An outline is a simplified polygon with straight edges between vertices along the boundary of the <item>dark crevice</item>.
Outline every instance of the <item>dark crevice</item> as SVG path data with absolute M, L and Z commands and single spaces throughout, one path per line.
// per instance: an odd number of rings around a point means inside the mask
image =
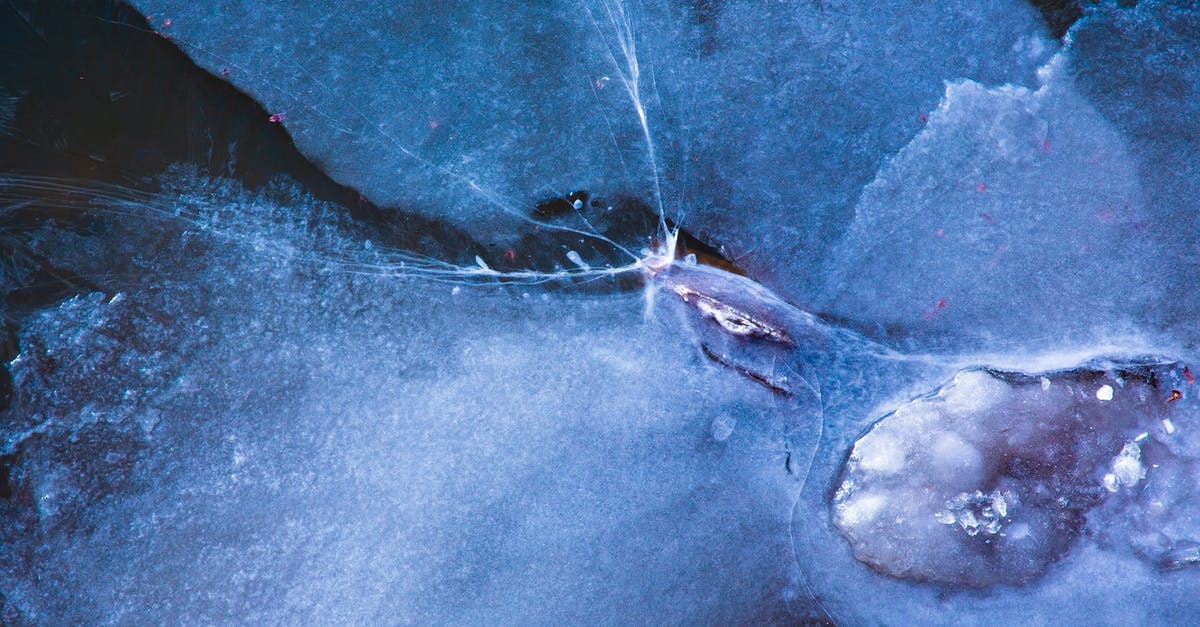
M 0 499 L 10 499 L 13 495 L 13 491 L 10 476 L 17 460 L 15 455 L 2 455 L 0 458 Z
M 270 114 L 249 96 L 194 64 L 171 40 L 155 32 L 141 15 L 124 3 L 111 0 L 0 0 L 0 94 L 17 100 L 0 137 L 0 171 L 112 184 L 154 192 L 151 180 L 173 164 L 190 164 L 211 175 L 233 178 L 253 191 L 282 176 L 294 180 L 312 197 L 342 206 L 357 223 L 380 230 L 379 241 L 431 255 L 451 254 L 474 246 L 468 238 L 448 225 L 401 211 L 378 207 L 350 188 L 334 181 L 301 154 L 281 124 L 272 122 Z M 0 225 L 5 233 L 19 232 L 24 225 Z M 45 218 L 34 211 L 24 211 L 29 222 Z M 13 220 L 7 207 L 3 219 Z
M 1101 0 L 1030 0 L 1031 4 L 1039 11 L 1054 37 L 1061 40 L 1072 26 L 1083 17 L 1089 8 L 1098 5 Z M 1138 4 L 1138 0 L 1117 0 L 1116 5 L 1123 7 L 1133 7 Z
M 58 267 L 30 243 L 40 231 L 69 232 L 86 239 L 105 236 L 105 216 L 86 210 L 115 188 L 121 197 L 148 198 L 162 192 L 158 178 L 175 164 L 188 164 L 203 174 L 233 179 L 249 190 L 269 191 L 276 180 L 291 180 L 312 197 L 338 206 L 377 243 L 449 260 L 478 247 L 472 240 L 448 225 L 399 210 L 377 207 L 351 188 L 335 182 L 301 154 L 282 125 L 270 121 L 270 114 L 249 96 L 193 63 L 175 43 L 155 32 L 136 10 L 116 0 L 0 0 L 0 320 L 5 340 L 0 358 L 5 364 L 19 353 L 15 331 L 24 317 L 75 294 L 120 289 L 120 284 L 99 284 L 67 267 Z M 0 373 L 0 412 L 7 408 L 12 392 L 11 374 L 4 367 Z M 56 190 L 22 187 L 31 176 L 55 182 Z
M 331 180 L 298 152 L 283 126 L 269 122 L 270 115 L 250 97 L 192 63 L 174 43 L 154 32 L 144 18 L 126 4 L 109 0 L 9 0 L 0 4 L 0 83 L 8 93 L 21 95 L 14 121 L 0 153 L 0 167 L 130 185 L 143 183 L 173 163 L 190 163 L 215 176 L 228 176 L 255 190 L 281 174 L 296 180 L 313 196 L 345 206 L 359 219 L 392 219 L 353 190 Z
M 1048 26 L 1053 36 L 1058 39 L 1062 38 L 1069 29 L 1083 14 L 1083 9 L 1082 5 L 1087 3 L 1087 0 L 1030 0 L 1032 5 L 1037 8 Z

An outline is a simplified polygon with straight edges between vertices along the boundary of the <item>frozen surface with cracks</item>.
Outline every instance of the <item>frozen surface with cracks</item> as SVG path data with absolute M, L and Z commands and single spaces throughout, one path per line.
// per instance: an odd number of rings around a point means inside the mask
M 956 7 L 911 1 L 874 8 L 850 3 L 665 2 L 648 3 L 613 0 L 549 0 L 517 7 L 461 2 L 430 8 L 373 1 L 328 11 L 321 2 L 271 3 L 243 0 L 210 6 L 173 0 L 134 1 L 160 33 L 178 42 L 196 61 L 252 94 L 283 119 L 301 149 L 336 179 L 357 188 L 374 201 L 442 216 L 481 237 L 501 240 L 517 224 L 513 214 L 539 199 L 585 189 L 647 194 L 655 207 L 718 243 L 783 294 L 808 302 L 827 243 L 847 225 L 854 199 L 885 157 L 899 148 L 920 128 L 919 116 L 936 104 L 944 80 L 967 78 L 993 83 L 1031 84 L 1035 69 L 1054 49 L 1033 9 L 1017 0 L 993 0 Z M 889 80 L 902 71 L 906 81 Z
M 1087 456 L 1099 503 L 1070 517 L 1081 529 L 1002 574 L 973 565 L 969 582 L 926 570 L 937 585 L 884 575 L 860 562 L 828 512 L 847 454 L 877 419 L 978 366 L 1071 378 L 1095 370 L 1091 358 L 1159 354 L 1194 363 L 1195 201 L 1196 11 L 1156 2 L 1092 10 L 1057 49 L 1027 6 L 1014 2 L 893 6 L 883 11 L 838 2 L 697 4 L 545 3 L 512 11 L 465 3 L 430 10 L 375 2 L 331 12 L 322 4 L 136 2 L 192 58 L 260 99 L 322 168 L 376 200 L 433 215 L 499 241 L 513 238 L 535 202 L 585 188 L 633 195 L 706 237 L 752 273 L 720 301 L 746 314 L 757 301 L 781 328 L 819 328 L 794 345 L 754 333 L 731 336 L 740 314 L 660 292 L 647 319 L 642 295 L 469 287 L 490 271 L 432 259 L 417 271 L 321 225 L 332 218 L 298 197 L 254 199 L 202 180 L 177 182 L 155 201 L 202 205 L 182 231 L 156 231 L 135 220 L 96 239 L 48 229 L 35 238 L 54 260 L 89 276 L 127 277 L 119 293 L 77 295 L 23 323 L 4 452 L 17 455 L 3 534 L 5 619 L 41 622 L 222 620 L 517 622 L 792 622 L 807 618 L 873 623 L 1039 621 L 1179 622 L 1197 613 L 1194 393 L 1186 379 L 1168 417 L 1148 421 L 1147 435 L 1103 432 Z M 969 539 L 1010 533 L 1019 502 L 997 487 L 961 487 L 934 511 Z M 968 467 L 972 440 L 992 436 L 970 429 L 932 443 L 929 455 Z M 867 470 L 900 472 L 912 486 L 928 480 L 890 447 L 877 447 Z M 788 302 L 835 315 L 883 344 L 811 319 Z M 137 214 L 145 198 L 107 205 L 110 214 Z M 592 257 L 562 253 L 563 267 L 595 266 Z M 1111 403 L 1128 402 L 1114 381 Z
M 110 216 L 105 238 L 47 231 L 38 246 L 87 274 L 134 267 L 121 293 L 80 295 L 34 317 L 21 331 L 22 352 L 11 365 L 19 392 L 10 413 L 26 419 L 5 425 L 3 453 L 17 452 L 0 565 L 7 619 L 39 622 L 142 621 L 602 622 L 616 618 L 740 622 L 765 614 L 805 613 L 791 556 L 791 511 L 802 483 L 785 469 L 786 452 L 812 445 L 821 409 L 808 398 L 783 399 L 708 363 L 674 326 L 644 317 L 640 295 L 523 294 L 519 289 L 431 284 L 423 278 L 347 274 L 327 260 L 350 243 L 332 219 L 312 228 L 289 216 L 322 210 L 302 197 L 257 195 L 180 176 L 157 203 L 186 205 L 194 221 L 147 229 L 145 218 Z M 209 230 L 219 220 L 243 235 L 232 243 Z M 711 426 L 717 418 L 731 422 L 718 436 Z M 728 581 L 750 581 L 756 584 L 730 591 Z

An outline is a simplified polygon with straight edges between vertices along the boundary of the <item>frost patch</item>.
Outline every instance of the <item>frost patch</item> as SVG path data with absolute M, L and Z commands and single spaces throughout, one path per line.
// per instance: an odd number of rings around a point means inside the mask
M 1195 457 L 1176 433 L 1175 422 L 1187 421 L 1190 411 L 1170 386 L 1183 381 L 1176 367 L 1160 365 L 1111 366 L 1030 375 L 979 369 L 962 372 L 937 392 L 904 405 L 881 419 L 855 444 L 844 465 L 832 503 L 833 523 L 852 545 L 856 558 L 883 573 L 897 577 L 977 587 L 1024 583 L 1042 574 L 1048 565 L 1065 556 L 1083 531 L 1095 528 L 1101 542 L 1125 551 L 1132 544 L 1143 556 L 1174 568 L 1196 562 L 1188 551 L 1200 534 L 1172 511 L 1191 489 L 1191 472 L 1177 460 Z M 1158 485 L 1154 494 L 1175 486 L 1168 504 L 1151 505 L 1141 488 Z M 1154 519 L 1166 526 L 1139 538 L 1119 537 L 1122 529 L 1155 527 Z M 1125 524 L 1114 524 L 1114 517 L 1133 519 Z M 1172 530 L 1177 536 L 1168 540 L 1160 536 Z

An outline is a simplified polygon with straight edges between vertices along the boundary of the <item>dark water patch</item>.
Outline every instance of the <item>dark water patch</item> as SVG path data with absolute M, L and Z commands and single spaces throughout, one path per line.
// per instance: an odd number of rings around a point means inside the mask
M 8 110 L 0 137 L 0 171 L 110 184 L 147 190 L 168 165 L 188 163 L 211 175 L 233 178 L 253 191 L 282 176 L 297 182 L 307 194 L 343 207 L 356 222 L 377 229 L 382 243 L 444 258 L 471 247 L 469 239 L 443 224 L 395 210 L 375 206 L 352 189 L 334 182 L 298 152 L 289 135 L 261 105 L 220 78 L 196 66 L 167 36 L 152 29 L 146 19 L 125 4 L 108 0 L 18 0 L 0 5 L 0 85 Z M 43 223 L 53 213 L 53 199 L 3 208 L 0 247 L 21 253 L 21 237 L 9 237 Z M 23 254 L 33 276 L 19 283 L 72 286 L 64 270 L 51 268 Z M 61 290 L 51 290 L 23 299 L 31 304 L 50 302 L 61 296 Z M 54 218 L 70 221 L 79 217 L 60 213 Z
M 1052 34 L 1056 38 L 1061 39 L 1067 31 L 1083 14 L 1082 6 L 1087 0 L 1031 0 L 1031 4 L 1038 10 L 1046 22 Z

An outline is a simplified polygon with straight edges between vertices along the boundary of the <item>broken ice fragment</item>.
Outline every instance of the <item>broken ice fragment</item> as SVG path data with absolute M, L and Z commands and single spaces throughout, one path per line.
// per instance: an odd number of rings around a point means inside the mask
M 1105 488 L 1112 492 L 1116 492 L 1121 487 L 1132 487 L 1146 477 L 1146 470 L 1141 463 L 1141 447 L 1137 440 L 1126 444 L 1118 455 L 1112 460 L 1111 472 L 1105 475 L 1104 480 Z
M 566 254 L 567 258 L 578 267 L 585 270 L 589 269 L 591 267 L 586 263 L 585 263 L 578 252 L 574 250 L 569 250 Z

